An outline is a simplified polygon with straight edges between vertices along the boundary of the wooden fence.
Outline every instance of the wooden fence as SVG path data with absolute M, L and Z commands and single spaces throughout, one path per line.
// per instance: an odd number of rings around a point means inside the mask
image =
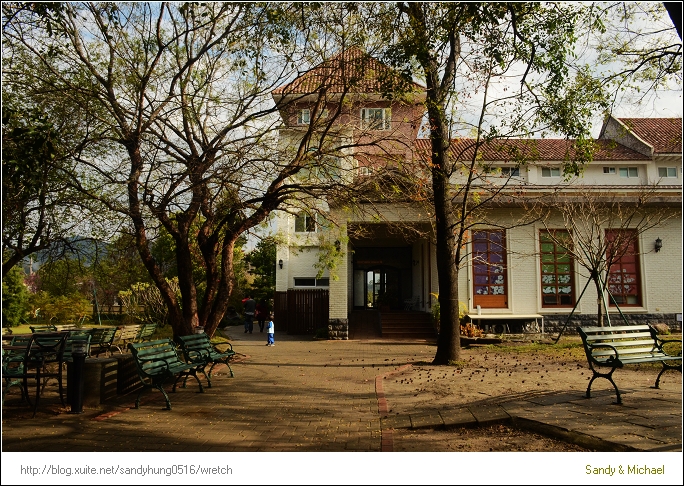
M 284 331 L 288 334 L 314 334 L 318 328 L 327 328 L 329 317 L 329 291 L 324 289 L 292 289 L 285 292 L 276 292 L 274 296 L 274 321 L 276 328 L 276 332 Z

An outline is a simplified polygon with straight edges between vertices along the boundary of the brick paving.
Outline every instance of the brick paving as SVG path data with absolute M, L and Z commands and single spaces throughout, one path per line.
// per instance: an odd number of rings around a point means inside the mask
M 574 369 L 566 376 L 579 380 L 556 390 L 525 390 L 503 393 L 498 388 L 450 371 L 439 371 L 439 377 L 419 371 L 434 357 L 435 345 L 429 342 L 387 342 L 376 340 L 323 341 L 299 336 L 276 335 L 276 347 L 265 346 L 267 334 L 243 334 L 238 327 L 230 332 L 234 349 L 241 356 L 232 366 L 236 377 L 231 378 L 224 367 L 215 367 L 213 386 L 200 395 L 190 379 L 186 387 L 170 394 L 172 410 L 164 410 L 164 399 L 158 391 L 146 391 L 139 409 L 133 408 L 137 392 L 115 398 L 97 409 L 86 409 L 82 415 L 71 414 L 59 404 L 54 386 L 48 386 L 35 419 L 29 408 L 20 402 L 18 387 L 13 387 L 6 398 L 2 419 L 2 452 L 141 452 L 152 451 L 271 452 L 288 451 L 371 452 L 392 451 L 395 428 L 438 428 L 506 421 L 590 446 L 597 450 L 682 451 L 682 402 L 681 373 L 666 372 L 659 391 L 629 380 L 626 369 L 622 375 L 624 406 L 611 405 L 615 397 L 610 389 L 597 387 L 590 400 L 582 398 L 585 378 Z M 424 397 L 403 385 L 421 380 L 420 387 L 432 385 L 432 392 L 442 390 L 440 397 L 418 402 Z M 505 373 L 497 373 L 495 380 L 504 378 Z

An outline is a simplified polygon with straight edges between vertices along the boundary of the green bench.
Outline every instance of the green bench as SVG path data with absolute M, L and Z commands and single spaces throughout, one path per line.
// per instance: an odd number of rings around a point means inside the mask
M 649 325 L 630 325 L 611 327 L 578 327 L 577 330 L 581 337 L 587 359 L 593 375 L 589 383 L 585 396 L 590 399 L 590 389 L 595 379 L 604 378 L 610 381 L 616 392 L 618 405 L 622 403 L 620 393 L 612 377 L 614 371 L 627 365 L 635 365 L 647 363 L 661 363 L 663 367 L 657 377 L 653 388 L 659 388 L 660 377 L 667 369 L 673 369 L 682 372 L 681 355 L 675 356 L 664 351 L 663 346 L 668 343 L 682 343 L 677 340 L 663 340 L 658 337 L 655 329 Z M 610 368 L 606 373 L 599 370 L 606 368 Z
M 55 325 L 51 324 L 47 324 L 45 325 L 41 325 L 29 326 L 30 329 L 32 333 L 45 332 L 57 332 L 57 328 Z
M 180 345 L 186 360 L 191 363 L 195 363 L 202 366 L 200 370 L 205 376 L 209 387 L 211 387 L 211 376 L 213 368 L 218 364 L 222 363 L 226 365 L 230 372 L 230 376 L 234 378 L 234 374 L 230 366 L 229 362 L 235 355 L 231 344 L 227 342 L 228 348 L 222 352 L 217 350 L 211 342 L 209 336 L 205 333 L 200 333 L 179 337 Z M 207 374 L 205 371 L 206 365 L 211 365 Z
M 158 325 L 155 321 L 155 323 L 148 323 L 142 324 L 139 330 L 138 334 L 136 338 L 136 342 L 141 342 L 150 340 L 153 335 L 156 331 Z
M 117 349 L 119 353 L 123 353 L 123 351 L 129 345 L 127 344 L 138 342 L 138 338 L 142 325 L 136 324 L 138 325 L 125 325 L 119 327 L 112 343 L 112 347 Z
M 98 357 L 100 353 L 105 352 L 111 355 L 111 351 L 118 328 L 114 327 L 99 327 L 97 328 L 93 328 L 91 334 L 91 339 L 90 343 L 91 353 Z
M 200 394 L 205 392 L 197 374 L 201 365 L 182 360 L 174 343 L 169 339 L 161 339 L 139 343 L 129 343 L 128 347 L 132 354 L 143 387 L 138 394 L 136 401 L 135 408 L 139 408 L 140 398 L 143 391 L 148 388 L 155 388 L 162 392 L 166 401 L 166 409 L 171 410 L 170 400 L 162 385 L 174 378 L 172 391 L 175 392 L 178 381 L 184 377 L 192 376 L 198 381 Z

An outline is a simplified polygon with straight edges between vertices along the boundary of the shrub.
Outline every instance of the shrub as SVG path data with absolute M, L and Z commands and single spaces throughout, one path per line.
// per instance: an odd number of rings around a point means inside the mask
M 29 293 L 24 281 L 25 274 L 20 265 L 16 265 L 10 270 L 2 281 L 2 326 L 12 327 L 17 326 L 26 315 L 29 309 L 28 298 L 29 300 Z

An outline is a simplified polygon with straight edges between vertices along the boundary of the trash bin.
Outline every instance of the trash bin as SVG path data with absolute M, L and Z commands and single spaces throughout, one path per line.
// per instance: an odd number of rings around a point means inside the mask
M 71 409 L 70 413 L 77 414 L 83 413 L 84 379 L 85 360 L 88 353 L 88 343 L 87 339 L 74 339 L 72 342 L 72 354 L 73 368 L 70 379 L 73 380 L 73 386 L 71 387 L 70 400 Z M 67 385 L 71 385 L 68 380 Z

